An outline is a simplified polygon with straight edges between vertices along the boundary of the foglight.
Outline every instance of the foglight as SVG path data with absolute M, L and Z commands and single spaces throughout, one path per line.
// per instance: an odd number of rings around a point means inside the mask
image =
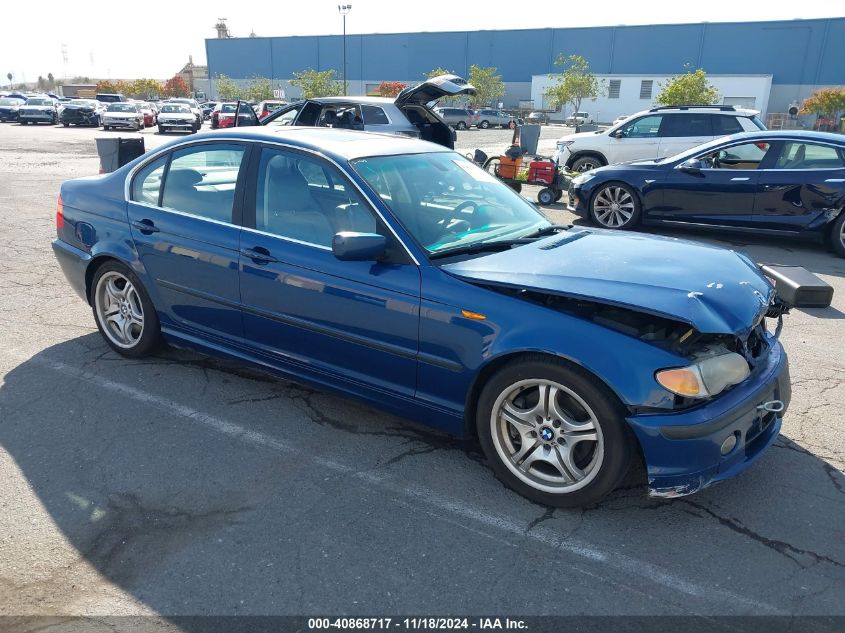
M 747 361 L 740 355 L 732 352 L 705 359 L 695 364 L 686 367 L 667 369 L 659 371 L 655 374 L 655 378 L 660 385 L 673 393 L 690 398 L 704 398 L 718 394 L 728 387 L 739 383 L 749 376 L 750 372 Z

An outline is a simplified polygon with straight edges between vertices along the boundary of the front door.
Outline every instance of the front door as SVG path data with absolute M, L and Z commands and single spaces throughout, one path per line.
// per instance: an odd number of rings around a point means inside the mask
M 407 260 L 400 243 L 391 248 L 393 255 L 386 261 L 339 261 L 330 250 L 334 234 L 340 231 L 388 234 L 365 200 L 335 166 L 315 156 L 282 149 L 264 148 L 251 176 L 245 201 L 245 225 L 240 262 L 240 285 L 244 314 L 245 341 L 276 365 L 292 365 L 326 379 L 351 381 L 389 392 L 413 397 L 416 386 L 420 292 L 419 268 Z
M 614 133 L 610 138 L 608 157 L 611 163 L 618 163 L 633 160 L 644 160 L 658 157 L 660 139 L 659 132 L 665 114 L 650 114 L 639 118 L 625 124 Z
M 134 177 L 128 211 L 132 235 L 141 262 L 152 281 L 163 327 L 174 327 L 188 333 L 195 331 L 236 342 L 241 340 L 242 332 L 237 264 L 241 229 L 233 215 L 246 146 L 235 143 L 198 143 L 165 155 L 142 168 Z
M 754 213 L 755 224 L 761 228 L 788 231 L 800 231 L 839 205 L 842 186 L 845 181 L 845 151 L 833 146 L 801 141 L 787 141 L 782 144 L 776 160 L 760 173 Z
M 712 150 L 698 157 L 700 170 L 693 172 L 687 171 L 679 166 L 671 170 L 664 182 L 660 184 L 664 192 L 662 208 L 651 212 L 652 217 L 664 220 L 741 227 L 751 227 L 760 166 L 772 146 L 767 142 L 747 142 Z

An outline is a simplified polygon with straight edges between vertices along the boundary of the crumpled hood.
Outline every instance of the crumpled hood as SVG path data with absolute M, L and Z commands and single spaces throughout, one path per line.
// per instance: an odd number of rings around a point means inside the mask
M 689 323 L 701 333 L 747 335 L 765 311 L 775 291 L 747 256 L 730 250 L 678 239 L 628 232 L 574 227 L 556 235 L 513 249 L 442 266 L 444 270 L 467 281 L 544 291 L 559 295 L 602 302 Z

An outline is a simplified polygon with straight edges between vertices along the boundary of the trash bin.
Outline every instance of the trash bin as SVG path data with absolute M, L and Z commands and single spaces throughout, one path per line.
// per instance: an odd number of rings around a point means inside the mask
M 95 139 L 98 155 L 100 159 L 100 168 L 99 173 L 109 173 L 130 162 L 145 153 L 144 139 L 139 137 L 125 138 L 108 136 L 110 137 L 100 137 Z
M 538 146 L 541 129 L 540 125 L 532 124 L 527 124 L 520 127 L 519 133 L 520 143 L 523 153 L 532 155 L 536 154 Z

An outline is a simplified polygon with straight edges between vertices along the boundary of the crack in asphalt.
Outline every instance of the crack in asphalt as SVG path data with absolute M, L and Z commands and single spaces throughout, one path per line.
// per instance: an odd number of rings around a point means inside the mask
M 673 502 L 690 506 L 716 520 L 722 525 L 737 533 L 742 535 L 762 545 L 767 548 L 780 554 L 791 560 L 801 567 L 806 568 L 819 563 L 827 563 L 840 568 L 845 568 L 845 563 L 839 561 L 828 556 L 809 550 L 803 549 L 786 542 L 766 537 L 756 532 L 743 524 L 736 518 L 722 516 L 712 510 L 701 503 L 685 499 L 677 499 Z M 806 565 L 799 557 L 807 557 L 812 559 L 812 563 Z M 700 514 L 689 512 L 689 514 L 703 518 Z

